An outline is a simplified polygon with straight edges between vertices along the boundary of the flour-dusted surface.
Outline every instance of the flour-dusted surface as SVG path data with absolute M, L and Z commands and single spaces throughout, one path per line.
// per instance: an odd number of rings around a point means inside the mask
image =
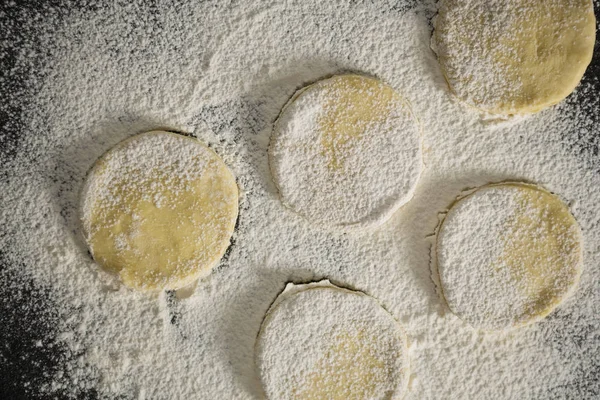
M 104 269 L 117 275 L 126 286 L 140 290 L 180 289 L 195 282 L 200 276 L 206 276 L 219 261 L 230 243 L 238 213 L 238 189 L 233 175 L 217 155 L 196 139 L 170 132 L 154 131 L 136 135 L 116 145 L 100 158 L 88 174 L 81 196 L 82 200 L 81 220 L 85 238 L 92 256 Z
M 275 125 L 269 148 L 271 172 L 283 202 L 313 223 L 325 227 L 350 230 L 376 226 L 386 221 L 393 212 L 412 198 L 422 167 L 420 127 L 406 101 L 391 88 L 375 79 L 356 75 L 339 75 L 316 83 L 300 90 L 284 108 Z
M 488 330 L 511 328 L 533 322 L 547 315 L 569 294 L 574 290 L 581 272 L 582 243 L 580 230 L 565 204 L 557 197 L 537 187 L 520 183 L 506 183 L 482 187 L 456 202 L 445 217 L 436 240 L 436 263 L 444 298 L 451 310 L 464 320 L 477 328 Z
M 289 284 L 270 309 L 262 324 L 256 345 L 256 361 L 264 389 L 269 399 L 401 399 L 405 394 L 408 381 L 409 366 L 406 338 L 398 323 L 376 300 L 362 293 L 340 288 L 325 282 L 303 285 Z
M 435 31 L 432 40 L 432 47 L 436 52 L 450 88 L 458 97 L 470 105 L 495 114 L 529 114 L 557 103 L 569 95 L 579 82 L 591 60 L 595 41 L 595 22 L 592 0 L 488 0 L 440 0 L 439 5 L 439 14 L 434 20 Z
M 598 127 L 597 83 L 591 77 L 570 102 L 527 118 L 502 122 L 486 120 L 453 100 L 430 47 L 432 3 L 400 2 L 245 2 L 142 5 L 138 2 L 83 7 L 73 10 L 9 11 L 15 22 L 3 22 L 16 38 L 4 44 L 15 60 L 1 84 L 9 123 L 3 130 L 1 211 L 2 293 L 2 378 L 14 383 L 0 386 L 80 398 L 98 393 L 103 398 L 261 398 L 260 382 L 254 364 L 254 345 L 264 314 L 287 281 L 305 282 L 326 277 L 339 285 L 357 288 L 378 299 L 407 331 L 412 374 L 406 399 L 498 399 L 597 398 L 600 391 L 599 285 L 600 223 L 600 166 L 595 149 Z M 85 250 L 78 218 L 79 190 L 91 165 L 113 145 L 137 132 L 165 128 L 192 132 L 215 150 L 236 175 L 241 192 L 239 223 L 231 246 L 220 266 L 187 299 L 179 300 L 173 294 L 147 295 L 108 285 Z M 273 124 L 286 101 L 300 88 L 323 77 L 352 69 L 378 76 L 407 98 L 423 127 L 424 170 L 413 199 L 377 231 L 341 234 L 318 229 L 282 205 L 269 173 L 267 150 Z M 430 235 L 438 224 L 438 212 L 444 211 L 465 188 L 508 179 L 533 181 L 567 199 L 584 235 L 584 271 L 575 294 L 542 322 L 504 334 L 487 334 L 474 330 L 451 314 L 437 293 L 429 270 Z M 44 380 L 30 371 L 40 371 L 38 362 L 44 362 Z M 24 85 L 17 85 L 12 76 L 24 78 Z

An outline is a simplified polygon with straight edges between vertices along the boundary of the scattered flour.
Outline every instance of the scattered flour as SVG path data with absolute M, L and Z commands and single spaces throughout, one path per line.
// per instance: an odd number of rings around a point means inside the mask
M 38 11 L 11 11 L 21 23 L 14 43 L 2 38 L 3 53 L 15 60 L 0 81 L 6 101 L 0 106 L 9 119 L 1 132 L 7 144 L 1 156 L 2 290 L 30 305 L 2 310 L 12 324 L 6 335 L 19 335 L 19 326 L 48 326 L 53 328 L 22 352 L 56 349 L 45 370 L 51 375 L 42 384 L 26 376 L 19 380 L 22 391 L 74 398 L 261 398 L 262 390 L 254 362 L 254 346 L 261 322 L 271 303 L 289 280 L 300 283 L 327 278 L 341 286 L 356 288 L 378 299 L 407 331 L 412 372 L 406 399 L 493 399 L 597 398 L 600 393 L 600 318 L 596 309 L 600 299 L 600 167 L 596 148 L 598 104 L 587 101 L 600 87 L 593 81 L 584 84 L 568 102 L 521 120 L 490 121 L 452 99 L 430 44 L 434 3 L 406 1 L 369 2 L 170 2 L 119 2 L 108 5 L 81 4 L 69 11 L 59 7 Z M 234 172 L 241 190 L 240 215 L 233 243 L 221 263 L 185 300 L 172 293 L 142 294 L 115 285 L 97 269 L 86 250 L 78 218 L 79 193 L 89 168 L 107 149 L 134 133 L 161 128 L 189 132 L 209 144 Z M 424 170 L 413 198 L 382 227 L 370 232 L 336 233 L 314 227 L 281 204 L 269 172 L 267 150 L 273 124 L 285 103 L 298 89 L 325 76 L 354 70 L 378 77 L 406 96 L 423 127 Z M 533 181 L 569 200 L 569 205 L 584 235 L 584 270 L 578 290 L 560 308 L 538 323 L 506 333 L 492 334 L 474 330 L 446 309 L 430 273 L 430 236 L 438 223 L 438 217 L 464 189 L 504 180 Z M 49 312 L 36 314 L 42 299 Z M 44 295 L 26 296 L 33 286 Z

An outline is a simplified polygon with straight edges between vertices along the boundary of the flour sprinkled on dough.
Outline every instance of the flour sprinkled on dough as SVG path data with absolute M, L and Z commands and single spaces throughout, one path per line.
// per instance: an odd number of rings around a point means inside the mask
M 435 19 L 435 29 L 432 39 L 432 47 L 436 52 L 451 91 L 470 105 L 495 114 L 524 114 L 537 112 L 562 100 L 572 92 L 581 79 L 591 60 L 595 41 L 595 21 L 592 0 L 441 0 L 439 7 L 439 14 Z
M 216 154 L 195 139 L 172 133 L 159 131 L 136 135 L 118 144 L 96 162 L 88 177 L 82 196 L 82 220 L 88 245 L 93 256 L 105 269 L 118 275 L 124 284 L 139 290 L 180 289 L 207 274 L 225 252 L 234 229 L 238 206 L 238 190 L 233 175 Z
M 438 269 L 444 297 L 452 311 L 475 327 L 488 330 L 510 328 L 530 323 L 547 315 L 575 288 L 581 274 L 582 252 L 581 232 L 577 223 L 560 199 L 538 187 L 517 183 L 507 183 L 485 186 L 457 201 L 446 215 L 439 232 L 436 245 Z
M 275 125 L 269 150 L 271 170 L 283 202 L 315 224 L 329 228 L 353 229 L 380 225 L 397 209 L 411 199 L 422 168 L 420 128 L 407 102 L 390 87 L 375 79 L 356 75 L 340 75 L 318 82 L 300 90 L 284 108 Z
M 324 281 L 306 285 L 289 285 L 273 304 L 263 322 L 256 346 L 256 358 L 265 391 L 270 399 L 398 399 L 403 398 L 408 382 L 409 366 L 406 337 L 398 323 L 376 300 L 362 293 L 339 288 Z

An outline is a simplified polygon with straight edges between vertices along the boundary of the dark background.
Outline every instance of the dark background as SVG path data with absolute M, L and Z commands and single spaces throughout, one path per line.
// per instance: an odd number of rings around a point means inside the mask
M 8 262 L 5 245 L 11 234 L 0 220 L 0 399 L 48 399 L 39 390 L 44 384 L 48 384 L 66 358 L 74 356 L 58 344 L 49 344 L 56 335 L 55 329 L 57 314 L 47 289 L 35 285 L 22 276 L 17 276 L 15 271 L 27 269 L 27 265 L 17 265 L 7 268 Z M 89 9 L 100 8 L 103 2 L 97 3 L 81 1 L 14 1 L 0 0 L 0 96 L 0 163 L 4 163 L 16 154 L 23 123 L 20 116 L 27 104 L 5 100 L 21 93 L 32 94 L 27 85 L 28 77 L 39 76 L 40 67 L 44 61 L 44 49 L 39 48 L 37 55 L 30 56 L 27 63 L 21 63 L 17 66 L 16 60 L 31 43 L 34 48 L 40 34 L 30 22 L 39 12 L 48 17 L 44 19 L 44 24 L 64 20 L 72 10 L 84 7 Z M 583 79 L 582 85 L 592 88 L 585 95 L 580 92 L 570 96 L 567 100 L 589 119 L 589 123 L 578 133 L 568 133 L 579 137 L 571 137 L 568 142 L 573 144 L 572 151 L 580 153 L 588 159 L 597 158 L 600 146 L 600 104 L 598 97 L 600 90 L 600 45 L 597 40 L 593 60 Z M 583 380 L 577 384 L 582 385 L 579 398 L 599 398 L 600 364 L 592 376 L 582 376 Z M 93 399 L 99 396 L 91 389 L 81 394 L 80 398 Z M 0 185 L 8 179 L 8 172 L 0 165 Z M 59 399 L 68 398 L 67 392 L 59 392 L 49 398 Z M 600 0 L 594 0 L 596 15 L 600 9 Z M 600 161 L 594 166 L 600 174 Z

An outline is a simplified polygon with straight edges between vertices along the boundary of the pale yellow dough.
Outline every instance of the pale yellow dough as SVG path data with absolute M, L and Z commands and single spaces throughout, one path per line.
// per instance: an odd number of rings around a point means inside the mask
M 276 299 L 264 320 L 256 343 L 256 358 L 264 389 L 269 399 L 335 400 L 386 399 L 400 399 L 404 397 L 408 382 L 409 366 L 406 336 L 394 318 L 374 299 L 364 294 L 337 287 L 326 281 L 296 286 L 290 283 L 285 291 Z
M 316 82 L 297 92 L 284 108 L 275 124 L 269 148 L 269 162 L 273 178 L 283 203 L 314 224 L 324 227 L 346 230 L 357 230 L 380 226 L 400 207 L 411 199 L 422 169 L 421 138 L 420 127 L 407 101 L 391 87 L 376 79 L 360 75 L 339 75 Z
M 556 196 L 537 186 L 523 183 L 505 183 L 484 186 L 457 201 L 447 214 L 439 230 L 437 241 L 438 270 L 444 296 L 450 309 L 461 318 L 476 327 L 487 330 L 496 330 L 516 327 L 527 324 L 545 317 L 573 291 L 580 277 L 582 265 L 582 238 L 579 226 L 566 205 Z
M 559 102 L 570 94 L 578 84 L 591 60 L 595 41 L 595 19 L 592 0 L 440 0 L 439 13 L 434 22 L 435 29 L 432 40 L 432 47 L 437 53 L 442 70 L 452 92 L 469 105 L 494 114 L 525 114 L 534 113 Z
M 97 161 L 89 174 L 83 193 L 82 217 L 86 240 L 94 258 L 105 270 L 117 274 L 126 286 L 145 291 L 182 288 L 207 274 L 220 259 L 229 245 L 238 213 L 238 189 L 233 174 L 216 154 L 196 139 L 177 134 L 156 131 L 137 135 L 118 144 Z

